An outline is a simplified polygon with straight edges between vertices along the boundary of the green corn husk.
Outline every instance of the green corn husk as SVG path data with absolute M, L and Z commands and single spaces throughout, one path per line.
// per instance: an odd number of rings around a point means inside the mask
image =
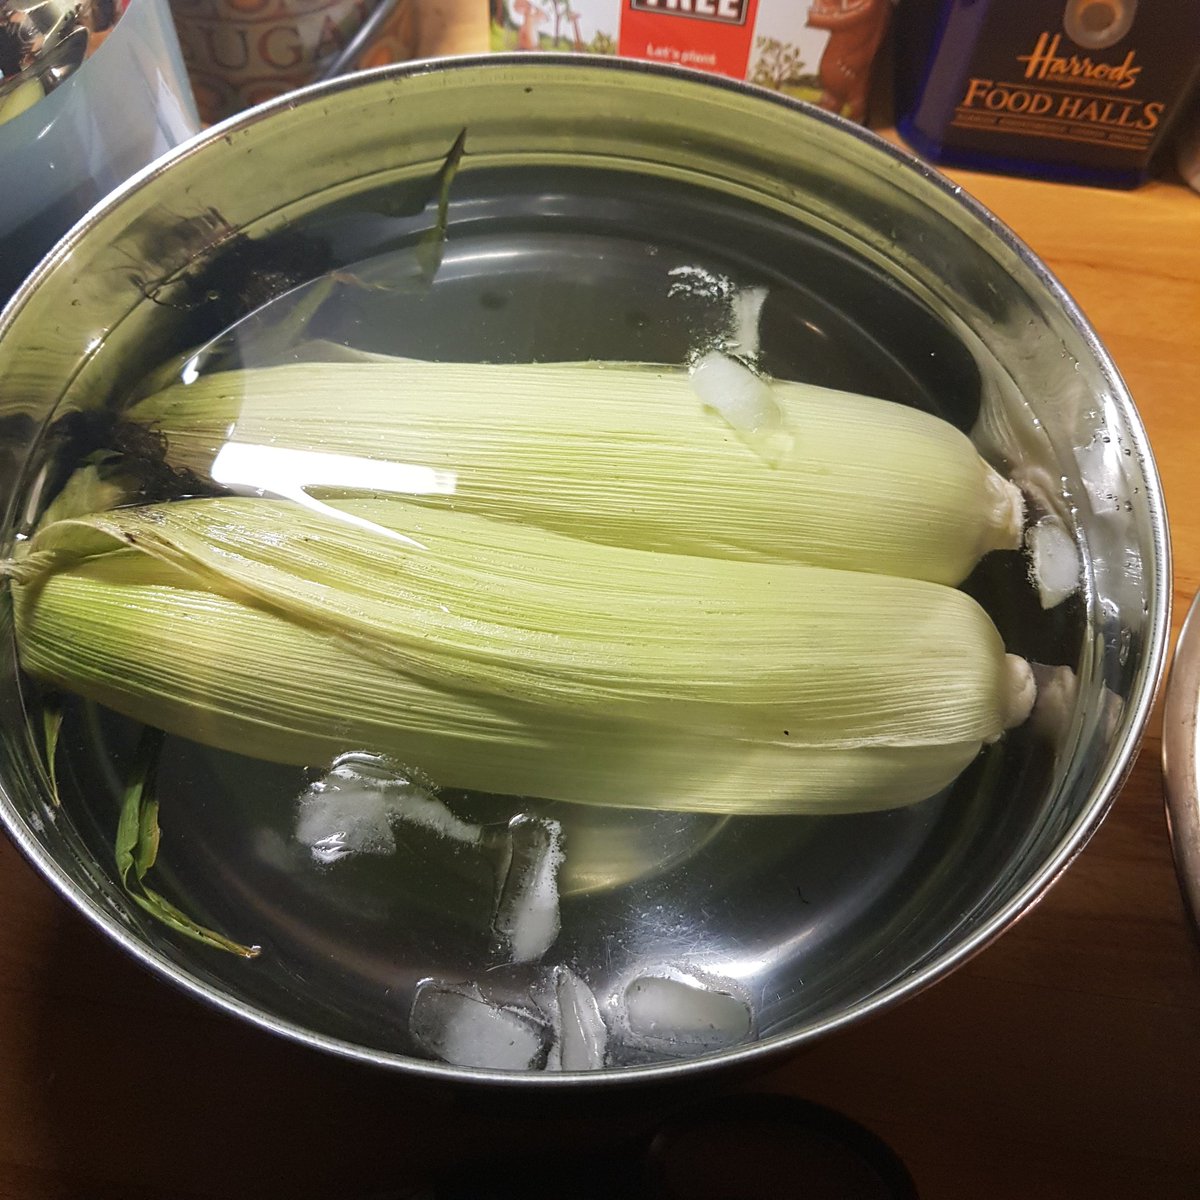
M 169 465 L 206 476 L 225 442 L 348 455 L 430 468 L 453 481 L 453 496 L 425 500 L 618 546 L 755 561 L 801 562 L 958 584 L 986 551 L 1020 545 L 1023 506 L 1019 491 L 983 461 L 968 438 L 945 421 L 902 405 L 795 383 L 764 383 L 788 449 L 774 458 L 757 454 L 721 416 L 703 406 L 683 369 L 591 364 L 490 365 L 397 360 L 307 363 L 218 373 L 168 388 L 134 405 L 126 415 L 165 434 Z
M 337 502 L 356 523 L 282 502 L 232 499 L 186 501 L 64 520 L 42 530 L 7 572 L 13 578 L 21 664 L 31 675 L 159 727 L 219 747 L 280 762 L 315 763 L 352 748 L 384 752 L 419 768 L 444 786 L 589 802 L 743 813 L 849 811 L 913 803 L 951 782 L 987 742 L 1024 717 L 1031 700 L 1029 667 L 1008 654 L 985 612 L 962 592 L 926 582 L 792 564 L 738 562 L 607 546 L 469 514 L 426 508 L 395 498 Z
M 196 922 L 146 882 L 146 876 L 156 863 L 161 836 L 158 820 L 159 803 L 155 794 L 155 778 L 162 735 L 160 730 L 146 729 L 141 737 L 131 776 L 125 788 L 114 844 L 115 865 L 123 887 L 137 905 L 176 932 L 211 947 L 245 958 L 258 957 L 260 947 L 240 944 Z

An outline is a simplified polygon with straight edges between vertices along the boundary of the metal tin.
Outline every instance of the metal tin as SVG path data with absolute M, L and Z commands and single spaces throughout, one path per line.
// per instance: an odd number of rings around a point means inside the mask
M 20 82 L 46 71 L 49 75 L 47 82 L 51 88 L 82 62 L 87 42 L 87 29 L 81 18 L 79 6 L 63 0 L 38 0 L 33 4 L 4 1 L 0 5 L 0 27 L 3 31 L 3 59 L 0 63 L 0 97 Z M 79 46 L 63 59 L 59 52 L 68 43 Z
M 1102 819 L 1131 765 L 1159 680 L 1169 626 L 1169 551 L 1162 493 L 1141 421 L 1109 356 L 1070 298 L 1031 252 L 985 210 L 915 159 L 840 119 L 761 90 L 660 67 L 571 56 L 501 57 L 389 68 L 306 90 L 216 127 L 149 168 L 87 216 L 45 260 L 0 319 L 6 502 L 10 529 L 19 481 L 38 460 L 37 431 L 52 412 L 94 406 L 189 344 L 188 282 L 245 236 L 258 240 L 436 168 L 462 128 L 469 130 L 460 181 L 529 168 L 560 181 L 520 202 L 540 220 L 596 208 L 594 195 L 572 208 L 567 168 L 601 164 L 666 200 L 682 182 L 747 214 L 730 252 L 752 255 L 763 218 L 818 237 L 845 264 L 905 299 L 907 316 L 936 324 L 956 372 L 943 378 L 957 417 L 1014 476 L 1060 500 L 1081 552 L 1083 587 L 1068 616 L 1031 613 L 995 594 L 999 623 L 1031 656 L 1059 654 L 1070 685 L 1046 689 L 1061 698 L 932 807 L 874 821 L 835 817 L 818 826 L 742 819 L 704 848 L 723 874 L 707 880 L 694 863 L 683 874 L 675 922 L 665 923 L 619 898 L 593 920 L 626 920 L 646 962 L 683 954 L 715 902 L 732 914 L 714 950 L 756 996 L 755 1040 L 689 1057 L 585 1073 L 499 1072 L 418 1060 L 391 1034 L 381 990 L 361 992 L 362 1025 L 310 980 L 299 991 L 285 968 L 220 960 L 149 925 L 118 889 L 94 833 L 65 810 L 52 814 L 27 740 L 11 649 L 0 677 L 0 815 L 29 859 L 70 902 L 139 960 L 207 1002 L 310 1047 L 432 1078 L 572 1087 L 666 1078 L 766 1059 L 900 1002 L 960 965 L 1028 910 L 1081 850 Z M 842 885 L 838 906 L 806 912 L 793 878 L 785 897 L 765 884 L 788 879 L 788 855 L 802 855 L 807 885 Z M 487 207 L 451 208 L 450 263 L 461 216 L 467 237 Z M 903 353 L 915 330 L 878 327 Z M 894 872 L 864 866 L 877 844 Z M 216 864 L 226 890 L 239 888 L 238 874 Z M 684 217 L 667 206 L 661 215 L 677 229 Z M 414 980 L 428 972 L 414 961 L 402 966 Z M 903 862 L 890 853 L 909 837 Z M 875 291 L 855 302 L 869 312 Z M 604 1004 L 621 982 L 606 981 Z M 771 265 L 785 285 L 786 262 Z
M 10 297 L 27 274 L 79 216 L 137 170 L 197 132 L 200 126 L 166 0 L 132 0 L 116 23 L 100 36 L 81 25 L 12 82 L 33 89 L 33 104 L 16 112 L 17 103 L 0 114 L 0 303 Z M 71 59 L 71 70 L 55 75 L 53 89 L 44 96 L 42 72 L 55 70 L 56 55 L 74 44 L 78 57 Z M 0 100 L 19 101 L 22 92 L 0 89 Z M 90 35 L 90 57 L 82 57 Z M 70 7 L 71 20 L 80 6 Z
M 115 26 L 130 0 L 86 0 L 85 4 L 64 0 L 0 0 L 0 124 L 11 119 L 62 84 L 97 50 Z

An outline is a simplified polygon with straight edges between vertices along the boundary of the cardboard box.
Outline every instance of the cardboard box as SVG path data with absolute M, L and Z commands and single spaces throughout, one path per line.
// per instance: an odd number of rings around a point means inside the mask
M 891 14 L 894 0 L 578 0 L 491 0 L 491 47 L 493 51 L 566 51 L 611 54 L 697 69 L 748 81 L 816 104 L 860 122 L 865 119 L 873 63 Z

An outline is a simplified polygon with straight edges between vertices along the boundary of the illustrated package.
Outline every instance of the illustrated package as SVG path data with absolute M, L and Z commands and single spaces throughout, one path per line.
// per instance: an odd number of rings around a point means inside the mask
M 865 120 L 872 64 L 893 8 L 893 0 L 692 0 L 491 0 L 491 48 L 495 51 L 566 51 L 613 54 L 707 71 L 754 83 L 813 103 L 858 121 Z

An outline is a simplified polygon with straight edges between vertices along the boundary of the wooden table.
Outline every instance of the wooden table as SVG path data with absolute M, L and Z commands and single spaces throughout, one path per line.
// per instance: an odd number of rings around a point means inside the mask
M 1187 925 L 1173 875 L 1162 808 L 1159 727 L 1156 716 L 1132 776 L 1102 830 L 1044 901 L 994 946 L 950 978 L 898 1009 L 732 1087 L 787 1092 L 829 1104 L 875 1129 L 905 1158 L 925 1200 L 1195 1200 L 1200 1194 L 1200 953 Z M 408 1084 L 286 1045 L 199 1007 L 133 966 L 42 884 L 4 838 L 0 838 L 0 1195 L 25 1200 L 182 1200 L 186 1198 L 399 1196 L 464 1152 L 580 1150 L 647 1126 L 679 1098 L 652 1092 L 537 1105 Z M 1130 195 L 962 173 L 959 180 L 1039 252 L 1083 306 L 1120 366 L 1144 417 L 1164 480 L 1174 538 L 1176 630 L 1200 579 L 1200 197 L 1176 184 L 1156 183 Z

